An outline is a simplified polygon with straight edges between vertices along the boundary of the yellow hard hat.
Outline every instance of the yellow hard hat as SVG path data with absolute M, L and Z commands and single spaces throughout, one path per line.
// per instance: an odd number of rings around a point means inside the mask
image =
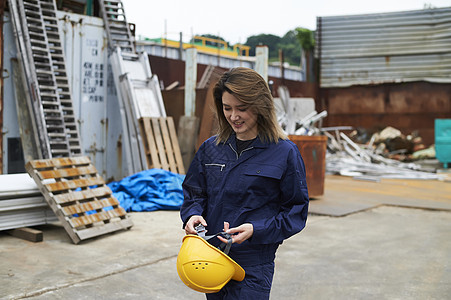
M 226 254 L 217 248 L 208 243 L 205 239 L 197 235 L 187 235 L 183 238 L 181 248 L 177 258 L 177 270 L 180 278 L 186 285 L 194 290 L 205 293 L 213 293 L 217 292 L 232 279 L 238 281 L 242 281 L 245 276 L 245 270 Z

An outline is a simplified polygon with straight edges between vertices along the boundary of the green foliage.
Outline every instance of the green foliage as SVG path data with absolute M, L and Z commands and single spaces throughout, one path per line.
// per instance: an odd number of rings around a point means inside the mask
M 300 66 L 301 46 L 298 41 L 295 30 L 290 30 L 292 31 L 287 32 L 282 38 L 279 44 L 277 45 L 278 49 L 282 49 L 283 50 L 284 58 L 284 62 L 287 62 L 292 65 L 295 65 Z
M 308 29 L 299 27 L 295 29 L 297 38 L 301 46 L 304 51 L 310 51 L 314 49 L 315 42 L 313 32 Z
M 298 27 L 298 28 L 289 31 L 282 37 L 271 34 L 261 34 L 248 37 L 245 45 L 250 46 L 249 56 L 255 56 L 256 47 L 260 45 L 268 46 L 269 54 L 269 61 L 272 62 L 279 61 L 279 49 L 283 50 L 284 58 L 284 62 L 287 62 L 292 65 L 300 65 L 301 48 L 305 51 L 309 51 L 314 49 L 315 41 L 313 32 L 308 29 Z M 221 37 L 210 34 L 204 34 L 200 36 L 226 41 Z M 217 46 L 216 44 L 211 46 Z M 228 42 L 226 43 L 230 46 Z
M 261 35 L 252 36 L 248 37 L 246 43 L 244 44 L 251 47 L 249 54 L 252 56 L 255 56 L 256 47 L 260 45 L 263 45 L 268 46 L 269 50 L 269 58 L 279 57 L 278 56 L 278 48 L 275 46 L 279 44 L 279 43 L 281 39 L 280 37 L 275 35 L 269 34 L 259 34 Z
M 300 51 L 301 47 L 297 39 L 296 32 L 292 30 L 288 32 L 282 37 L 270 34 L 262 34 L 254 36 L 248 37 L 248 38 L 245 44 L 246 45 L 251 47 L 250 55 L 254 56 L 255 52 L 256 46 L 261 45 L 268 46 L 269 54 L 269 61 L 272 62 L 279 61 L 279 49 L 283 50 L 284 58 L 284 62 L 287 62 L 292 65 L 300 65 Z

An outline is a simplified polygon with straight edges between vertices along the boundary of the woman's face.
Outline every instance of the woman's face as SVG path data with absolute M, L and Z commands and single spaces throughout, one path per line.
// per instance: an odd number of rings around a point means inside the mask
M 257 119 L 257 115 L 254 110 L 231 94 L 227 92 L 224 92 L 222 97 L 223 111 L 226 119 L 235 132 L 238 139 L 243 140 L 249 140 L 255 138 L 258 134 Z

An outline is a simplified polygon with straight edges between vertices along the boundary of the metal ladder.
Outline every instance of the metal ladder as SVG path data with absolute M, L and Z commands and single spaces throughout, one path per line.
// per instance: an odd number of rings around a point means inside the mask
M 29 108 L 34 118 L 34 130 L 39 139 L 40 158 L 66 157 L 81 155 L 81 149 L 77 124 L 75 119 L 71 96 L 66 70 L 62 46 L 60 39 L 56 15 L 56 9 L 54 0 L 9 0 L 9 5 L 15 32 L 19 58 L 22 64 L 27 84 L 26 88 L 30 97 Z
M 123 5 L 121 1 L 99 1 L 105 28 L 107 33 L 110 53 L 109 58 L 111 65 L 119 102 L 123 132 L 123 143 L 124 155 L 126 162 L 124 166 L 126 175 L 130 175 L 139 172 L 148 168 L 145 149 L 142 139 L 142 133 L 139 124 L 139 120 L 143 117 L 166 117 L 166 114 L 157 76 L 151 72 L 149 60 L 146 53 L 137 53 L 134 44 L 132 35 L 127 22 Z
M 119 46 L 122 52 L 136 53 L 134 43 L 126 17 L 122 1 L 99 1 L 101 7 L 102 15 L 107 33 L 110 47 L 113 48 Z

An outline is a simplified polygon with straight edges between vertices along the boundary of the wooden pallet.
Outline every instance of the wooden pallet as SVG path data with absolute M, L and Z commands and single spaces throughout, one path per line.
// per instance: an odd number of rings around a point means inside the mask
M 29 161 L 26 165 L 26 170 L 35 181 L 47 202 L 56 215 L 75 244 L 77 244 L 82 240 L 124 229 L 132 228 L 133 223 L 112 193 L 111 189 L 107 186 L 87 156 L 79 157 L 46 159 Z
M 170 171 L 174 173 L 185 174 L 185 171 L 179 145 L 172 116 L 170 117 L 160 117 L 156 118 L 146 117 L 140 118 L 141 133 L 146 154 L 148 166 L 150 168 L 158 168 Z

